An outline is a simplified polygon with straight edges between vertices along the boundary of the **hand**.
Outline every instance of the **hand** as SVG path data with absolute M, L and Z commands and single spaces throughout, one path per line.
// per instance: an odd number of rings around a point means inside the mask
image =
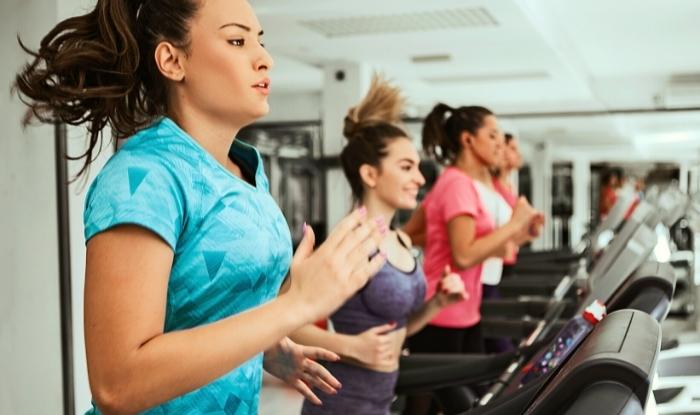
M 442 308 L 451 305 L 469 298 L 469 294 L 466 292 L 464 284 L 460 276 L 456 273 L 452 273 L 449 265 L 445 267 L 442 278 L 438 284 L 435 296 L 438 305 Z
M 517 257 L 517 253 L 519 249 L 519 245 L 517 240 L 507 241 L 502 252 L 501 258 L 502 258 L 506 261 L 514 259 Z
M 518 200 L 511 217 L 511 221 L 516 224 L 518 229 L 522 229 L 528 226 L 535 218 L 540 213 L 533 208 L 529 203 L 526 198 L 521 196 Z
M 322 401 L 311 391 L 309 384 L 329 394 L 336 394 L 341 385 L 323 366 L 313 360 L 320 360 L 336 361 L 340 359 L 336 354 L 321 348 L 298 345 L 286 337 L 274 347 L 264 352 L 263 367 L 267 372 L 284 381 L 302 394 L 308 400 L 317 405 L 321 405 Z
M 527 227 L 521 229 L 515 236 L 512 241 L 515 245 L 520 246 L 535 239 L 540 236 L 544 222 L 544 215 L 540 212 L 536 211 L 536 215 L 532 219 Z
M 543 227 L 545 220 L 545 215 L 541 212 L 537 211 L 537 215 L 534 217 L 530 223 L 529 230 L 529 234 L 534 238 L 539 236 Z
M 374 327 L 352 337 L 351 357 L 365 364 L 375 366 L 390 366 L 396 363 L 396 358 L 392 338 L 388 333 L 396 328 L 396 322 L 394 322 Z
M 384 235 L 389 231 L 383 219 L 367 220 L 365 208 L 360 208 L 343 219 L 334 229 L 323 244 L 315 252 L 313 249 L 315 237 L 311 227 L 305 226 L 304 236 L 293 258 L 290 271 L 290 288 L 286 295 L 292 296 L 294 303 L 302 314 L 303 323 L 310 323 L 326 317 L 339 307 L 365 284 L 383 265 L 387 256 L 382 252 L 369 259 L 372 254 L 377 252 Z

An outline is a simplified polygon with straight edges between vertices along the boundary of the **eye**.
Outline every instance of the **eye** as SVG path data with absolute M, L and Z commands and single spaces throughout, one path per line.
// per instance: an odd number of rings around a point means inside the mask
M 241 38 L 242 39 L 233 39 L 228 41 L 231 45 L 241 47 L 245 45 L 245 40 Z
M 264 49 L 266 46 L 264 41 L 259 41 L 259 43 Z
M 410 171 L 412 169 L 412 165 L 410 164 L 404 164 L 403 166 L 402 164 L 400 168 L 405 171 Z

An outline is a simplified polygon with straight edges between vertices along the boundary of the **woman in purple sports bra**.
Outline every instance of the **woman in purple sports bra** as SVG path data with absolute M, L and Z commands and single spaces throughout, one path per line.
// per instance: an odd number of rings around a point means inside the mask
M 303 415 L 339 414 L 388 415 L 394 394 L 400 352 L 406 337 L 420 330 L 444 307 L 467 298 L 461 279 L 447 268 L 436 295 L 425 301 L 426 284 L 422 268 L 411 253 L 411 242 L 407 235 L 399 231 L 388 230 L 381 245 L 387 256 L 386 264 L 366 285 L 330 317 L 335 331 L 331 332 L 310 325 L 299 330 L 291 336 L 294 341 L 308 345 L 322 346 L 340 355 L 342 361 L 323 364 L 343 384 L 337 394 L 329 395 L 317 390 L 324 405 L 318 407 L 305 400 L 302 410 Z M 386 223 L 390 223 L 397 209 L 411 209 L 417 206 L 416 196 L 424 180 L 418 168 L 419 155 L 405 131 L 397 125 L 400 121 L 403 100 L 398 89 L 376 76 L 367 95 L 359 105 L 351 109 L 345 119 L 344 134 L 349 141 L 341 153 L 343 169 L 351 187 L 355 203 L 366 207 L 369 215 L 381 217 Z

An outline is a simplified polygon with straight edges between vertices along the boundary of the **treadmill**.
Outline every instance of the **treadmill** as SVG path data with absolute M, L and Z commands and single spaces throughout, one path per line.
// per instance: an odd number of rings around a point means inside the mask
M 581 241 L 574 250 L 567 249 L 533 251 L 525 250 L 518 253 L 518 263 L 515 267 L 516 272 L 530 269 L 534 266 L 545 264 L 559 263 L 563 263 L 567 262 L 572 263 L 586 257 L 586 254 L 596 255 L 605 245 L 604 240 L 610 238 L 610 233 L 620 228 L 625 219 L 626 214 L 637 200 L 637 196 L 631 192 L 623 192 L 618 198 L 606 218 L 601 221 L 592 233 Z
M 402 357 L 398 382 L 396 390 L 398 394 L 416 394 L 425 393 L 448 387 L 457 387 L 461 385 L 474 385 L 488 380 L 493 384 L 491 390 L 480 399 L 480 406 L 492 408 L 491 400 L 501 402 L 495 404 L 497 408 L 516 399 L 514 393 L 521 393 L 519 380 L 522 376 L 522 369 L 534 364 L 543 357 L 542 353 L 551 347 L 550 341 L 553 337 L 547 334 L 557 316 L 548 316 L 549 320 L 538 326 L 538 330 L 518 352 L 495 355 L 416 355 Z M 632 307 L 636 307 L 652 320 L 659 321 L 666 317 L 676 279 L 669 264 L 654 262 L 647 262 L 628 278 L 621 277 L 605 279 L 606 284 L 599 284 L 589 295 L 589 299 L 596 298 L 606 303 L 611 311 Z M 459 413 L 470 407 L 472 398 L 468 390 L 462 389 L 464 393 L 463 399 L 455 399 L 444 405 L 445 414 Z M 558 338 L 565 334 L 566 326 L 554 338 Z M 527 401 L 531 401 L 532 395 L 526 393 Z M 532 392 L 527 385 L 521 389 Z M 436 368 L 436 361 L 442 366 Z M 521 412 L 501 412 L 505 413 L 523 413 Z M 485 410 L 478 407 L 475 411 Z M 583 304 L 587 305 L 592 301 L 587 301 Z
M 611 278 L 615 281 L 620 278 L 626 278 L 646 260 L 656 244 L 656 235 L 647 225 L 655 222 L 654 211 L 648 204 L 642 203 L 624 224 L 616 237 L 604 251 L 590 273 L 581 272 L 574 276 L 566 276 L 559 281 L 552 296 L 522 297 L 482 301 L 482 328 L 484 337 L 509 337 L 517 339 L 528 335 L 536 327 L 538 317 L 542 317 L 548 310 L 563 303 L 562 317 L 570 317 L 577 308 L 580 299 L 600 282 Z
M 512 393 L 479 408 L 463 413 L 473 415 L 521 414 L 534 415 L 556 414 L 575 415 L 587 415 L 594 413 L 635 415 L 644 413 L 649 398 L 661 340 L 661 331 L 658 322 L 646 313 L 635 310 L 621 310 L 611 314 L 601 321 L 565 363 L 548 376 L 517 389 Z
M 610 235 L 615 235 L 604 245 L 600 244 L 599 249 L 587 263 L 583 257 L 577 264 L 569 266 L 568 273 L 563 271 L 555 272 L 539 272 L 531 271 L 526 275 L 522 275 L 516 272 L 515 276 L 503 279 L 499 285 L 499 290 L 504 297 L 531 295 L 550 296 L 558 286 L 562 277 L 566 275 L 572 276 L 577 274 L 581 275 L 585 270 L 593 276 L 605 273 L 610 265 L 616 258 L 620 251 L 639 226 L 646 224 L 653 229 L 662 218 L 651 205 L 645 202 L 640 202 L 629 217 L 625 220 L 621 220 L 614 231 L 610 231 Z

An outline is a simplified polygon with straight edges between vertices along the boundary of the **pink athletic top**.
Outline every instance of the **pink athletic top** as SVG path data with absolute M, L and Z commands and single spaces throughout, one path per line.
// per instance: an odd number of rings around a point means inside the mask
M 426 239 L 424 269 L 427 282 L 426 299 L 433 297 L 446 265 L 451 265 L 453 271 L 461 276 L 469 295 L 469 299 L 444 308 L 431 322 L 432 325 L 444 327 L 463 328 L 470 327 L 480 322 L 480 306 L 482 294 L 481 272 L 482 264 L 463 270 L 458 270 L 452 260 L 447 227 L 448 222 L 455 217 L 463 215 L 471 216 L 476 221 L 476 239 L 494 230 L 493 223 L 481 201 L 471 178 L 456 168 L 450 166 L 442 174 L 426 197 L 423 203 L 426 219 Z

